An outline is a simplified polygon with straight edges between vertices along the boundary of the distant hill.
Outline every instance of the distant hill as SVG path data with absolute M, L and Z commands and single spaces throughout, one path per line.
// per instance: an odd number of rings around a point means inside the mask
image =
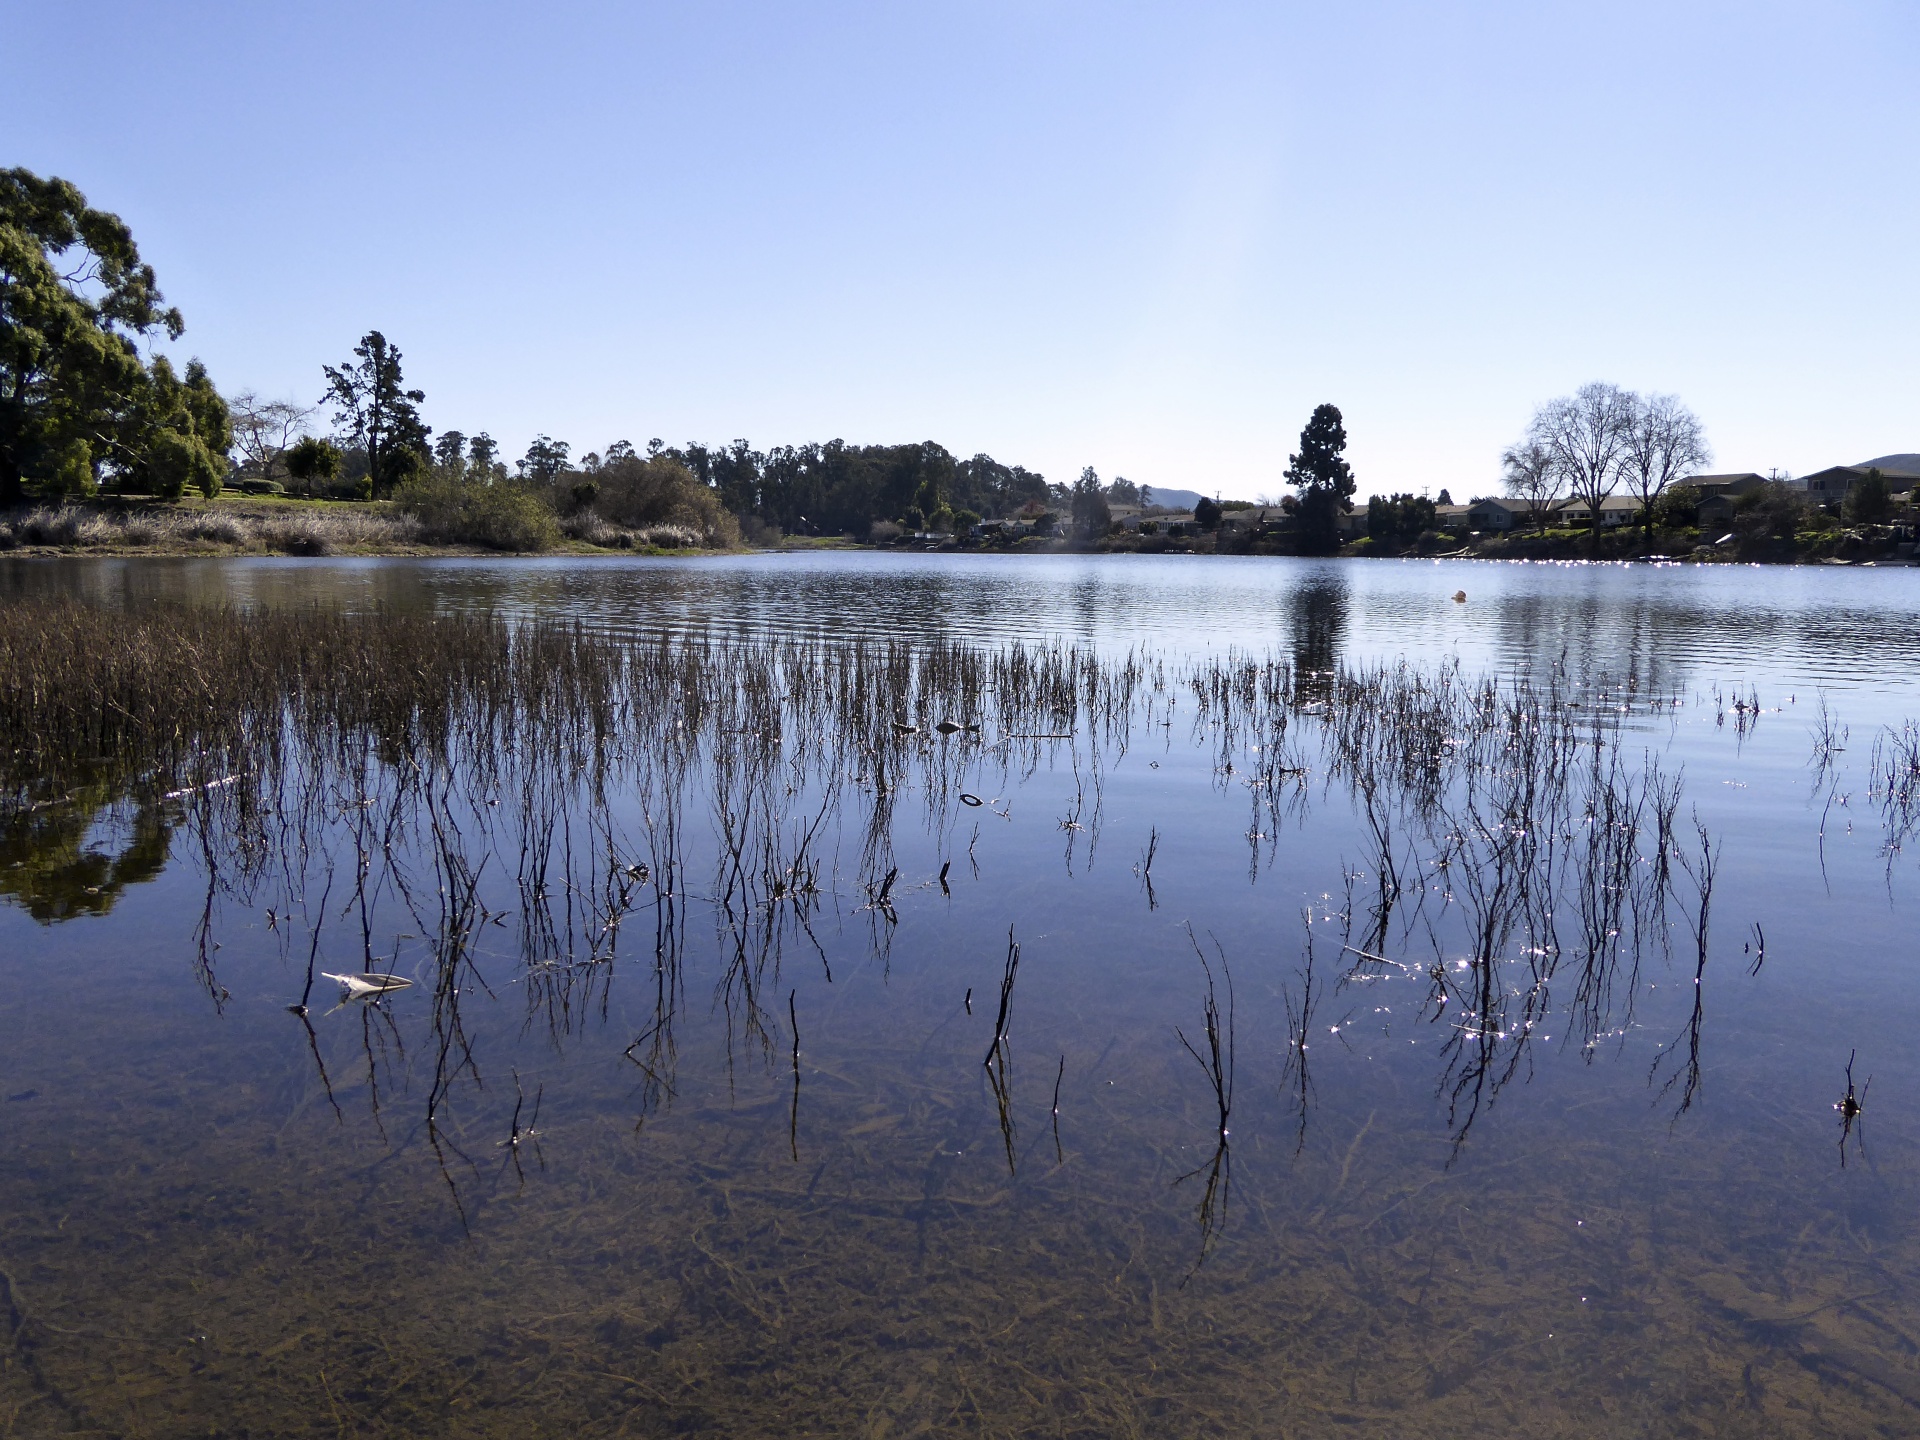
M 1199 492 L 1182 489 L 1165 488 L 1155 485 L 1149 485 L 1151 503 L 1158 506 L 1191 510 L 1203 498 Z
M 1910 474 L 1920 473 L 1920 452 L 1888 455 L 1860 462 L 1863 468 L 1878 468 Z

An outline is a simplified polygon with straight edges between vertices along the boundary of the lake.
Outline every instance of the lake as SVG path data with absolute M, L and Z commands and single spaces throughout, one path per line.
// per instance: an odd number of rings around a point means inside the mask
M 121 626 L 175 626 L 155 684 L 200 665 L 201 625 L 238 635 L 230 664 L 289 676 L 246 724 L 179 732 L 166 760 L 78 754 L 59 776 L 15 778 L 0 844 L 0 1434 L 124 1434 L 1908 1435 L 1920 1430 L 1920 1231 L 1914 827 L 1920 814 L 1920 573 L 1905 570 L 1159 557 L 983 557 L 823 552 L 673 560 L 0 559 L 0 590 L 18 627 L 66 600 Z M 357 995 L 334 975 L 412 983 Z

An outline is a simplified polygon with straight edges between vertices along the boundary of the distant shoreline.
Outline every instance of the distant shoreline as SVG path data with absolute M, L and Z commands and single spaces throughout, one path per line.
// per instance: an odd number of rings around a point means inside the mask
M 775 545 L 701 546 L 675 527 L 597 532 L 594 539 L 564 537 L 536 551 L 432 538 L 389 502 L 303 502 L 247 496 L 153 506 L 110 501 L 35 506 L 0 515 L 0 554 L 23 558 L 490 558 L 540 556 L 571 559 L 809 553 L 828 550 L 921 555 L 1228 555 L 1302 558 L 1521 561 L 1620 563 L 1822 565 L 1907 569 L 1915 565 L 1914 544 L 1895 526 L 1839 528 L 1781 539 L 1701 543 L 1698 531 L 1656 532 L 1650 553 L 1640 529 L 1604 531 L 1596 554 L 1585 531 L 1529 531 L 1477 537 L 1462 547 L 1443 537 L 1427 536 L 1396 546 L 1362 540 L 1325 557 L 1298 557 L 1272 541 L 1205 533 L 1176 536 L 1120 533 L 1095 542 L 1029 535 L 1013 540 L 906 540 L 878 543 L 846 537 L 788 537 Z

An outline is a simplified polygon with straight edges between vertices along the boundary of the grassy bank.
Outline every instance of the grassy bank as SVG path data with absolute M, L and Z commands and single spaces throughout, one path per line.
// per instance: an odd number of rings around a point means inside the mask
M 509 553 L 682 553 L 703 548 L 703 537 L 690 527 L 672 524 L 620 526 L 590 514 L 562 519 L 511 502 L 481 507 L 405 507 L 393 501 L 312 501 L 279 497 L 225 497 L 164 503 L 134 499 L 32 506 L 0 514 L 0 551 L 81 554 L 358 556 Z

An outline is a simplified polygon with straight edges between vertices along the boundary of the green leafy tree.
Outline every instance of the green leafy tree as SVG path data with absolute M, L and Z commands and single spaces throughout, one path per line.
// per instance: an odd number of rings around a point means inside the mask
M 1675 529 L 1699 525 L 1699 508 L 1702 497 L 1700 489 L 1693 484 L 1681 483 L 1669 487 L 1655 503 L 1653 517 L 1655 525 L 1662 529 Z
M 354 441 L 366 451 L 370 488 L 375 497 L 386 497 L 398 483 L 426 468 L 430 430 L 421 420 L 416 407 L 426 398 L 420 389 L 406 389 L 401 366 L 402 355 L 378 330 L 369 332 L 355 349 L 356 363 L 323 367 L 328 387 L 320 403 L 332 405 Z
M 1876 525 L 1886 523 L 1892 511 L 1890 486 L 1879 468 L 1871 468 L 1849 491 L 1845 500 L 1846 518 L 1855 525 Z
M 498 445 L 487 433 L 482 432 L 469 439 L 468 446 L 467 478 L 474 483 L 489 484 L 505 479 L 505 468 L 498 459 Z
M 1107 486 L 1106 495 L 1110 504 L 1135 505 L 1142 503 L 1140 487 L 1123 477 L 1117 477 Z
M 1347 441 L 1341 411 L 1331 403 L 1317 406 L 1301 434 L 1299 452 L 1291 456 L 1285 478 L 1298 491 L 1301 546 L 1306 553 L 1331 553 L 1339 545 L 1339 515 L 1351 511 L 1356 480 L 1343 454 Z
M 1781 482 L 1770 481 L 1740 495 L 1734 502 L 1733 532 L 1746 544 L 1792 541 L 1800 529 L 1807 526 L 1815 514 L 1804 493 Z
M 1376 495 L 1370 498 L 1367 511 L 1367 535 L 1377 540 L 1411 540 L 1436 526 L 1436 503 L 1422 496 L 1405 493 L 1384 497 Z
M 115 215 L 91 208 L 73 184 L 17 168 L 0 171 L 0 503 L 18 503 L 31 488 L 53 496 L 90 493 L 102 472 L 127 485 L 217 488 L 233 436 L 225 405 L 196 361 L 182 381 L 163 357 L 143 363 L 139 344 L 161 334 L 176 340 L 184 329 L 179 310 L 165 307 L 152 267 L 142 262 L 128 227 Z
M 331 442 L 308 435 L 287 450 L 284 459 L 289 475 L 301 484 L 307 497 L 312 498 L 317 482 L 323 490 L 336 482 L 342 470 L 342 454 Z
M 199 361 L 190 361 L 184 378 L 178 377 L 165 357 L 156 357 L 122 427 L 127 439 L 122 452 L 128 458 L 120 477 L 123 488 L 176 499 L 190 487 L 209 499 L 218 494 L 229 468 L 227 453 L 233 440 L 228 410 Z
M 1084 469 L 1072 488 L 1071 509 L 1074 531 L 1085 538 L 1097 538 L 1106 534 L 1111 525 L 1111 510 L 1097 472 L 1090 466 Z
M 1195 507 L 1194 520 L 1205 530 L 1212 530 L 1218 527 L 1223 513 L 1222 508 L 1218 502 L 1208 497 L 1202 497 Z
M 523 478 L 545 484 L 550 484 L 567 469 L 571 446 L 566 442 L 553 440 L 543 434 L 536 436 L 522 459 L 516 464 Z
M 456 430 L 447 430 L 442 433 L 432 446 L 435 466 L 454 478 L 462 479 L 466 478 L 466 454 L 467 436 Z

